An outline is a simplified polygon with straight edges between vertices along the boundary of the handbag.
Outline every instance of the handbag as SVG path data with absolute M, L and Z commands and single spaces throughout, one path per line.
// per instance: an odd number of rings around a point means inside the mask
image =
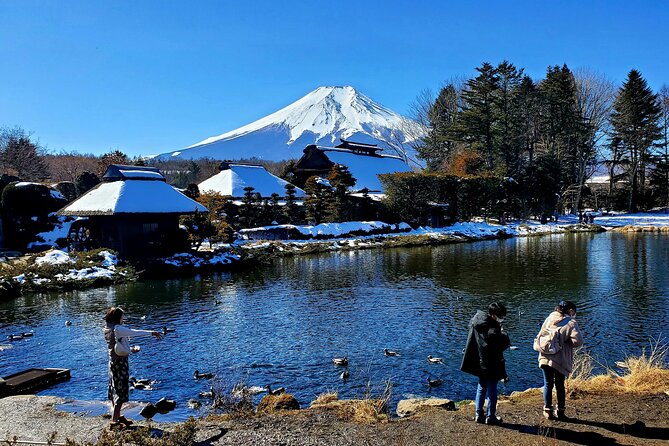
M 114 349 L 114 353 L 118 356 L 122 357 L 126 357 L 130 355 L 130 350 L 128 346 L 121 342 L 121 338 L 117 338 L 115 342 Z

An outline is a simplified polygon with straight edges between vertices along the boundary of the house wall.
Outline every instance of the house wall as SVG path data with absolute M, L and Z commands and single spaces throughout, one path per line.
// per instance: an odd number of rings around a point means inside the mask
M 185 249 L 182 232 L 179 228 L 179 215 L 137 214 L 139 215 L 125 216 L 120 215 L 95 217 L 91 219 L 99 230 L 100 244 L 115 250 L 123 257 L 129 258 L 146 257 L 168 255 Z

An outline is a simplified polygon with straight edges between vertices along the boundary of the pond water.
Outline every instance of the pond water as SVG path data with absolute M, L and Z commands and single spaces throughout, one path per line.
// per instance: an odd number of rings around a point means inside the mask
M 543 385 L 532 342 L 540 324 L 560 299 L 572 299 L 579 305 L 578 318 L 588 349 L 603 367 L 647 347 L 650 339 L 669 336 L 669 239 L 660 235 L 607 233 L 544 236 L 410 249 L 369 250 L 283 259 L 257 270 L 188 279 L 140 282 L 101 289 L 24 296 L 0 306 L 0 377 L 31 367 L 61 367 L 71 369 L 73 379 L 41 393 L 83 400 L 106 399 L 106 348 L 102 334 L 102 317 L 109 306 L 120 305 L 127 311 L 126 324 L 133 328 L 158 329 L 164 326 L 176 329 L 161 341 L 139 337 L 131 342 L 142 350 L 130 358 L 131 375 L 159 380 L 154 391 L 132 391 L 131 400 L 147 401 L 169 396 L 178 402 L 178 410 L 164 419 L 179 419 L 195 413 L 184 404 L 210 385 L 193 379 L 193 370 L 217 373 L 225 385 L 244 380 L 248 385 L 285 387 L 305 406 L 323 391 L 338 391 L 341 397 L 363 397 L 371 383 L 372 393 L 381 393 L 385 381 L 392 382 L 392 402 L 410 395 L 473 399 L 475 379 L 458 371 L 469 319 L 494 300 L 505 302 L 510 312 L 504 324 L 517 350 L 506 352 L 510 383 L 499 386 L 502 393 Z M 344 383 L 338 378 L 343 369 L 332 365 L 332 357 L 348 356 L 350 379 Z M 6 335 L 34 330 L 34 337 L 6 344 Z M 442 387 L 430 389 L 426 383 L 428 377 L 444 379 Z M 428 355 L 443 357 L 445 365 L 428 364 Z M 383 348 L 400 351 L 400 357 L 384 357 Z

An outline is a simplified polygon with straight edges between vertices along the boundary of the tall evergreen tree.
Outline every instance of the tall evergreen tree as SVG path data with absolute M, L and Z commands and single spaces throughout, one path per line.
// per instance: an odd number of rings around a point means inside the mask
M 254 227 L 257 221 L 258 213 L 258 208 L 256 205 L 257 198 L 254 187 L 248 186 L 244 188 L 244 195 L 242 198 L 242 203 L 239 212 L 239 222 L 243 228 L 249 228 Z
M 494 152 L 498 154 L 503 165 L 504 173 L 508 175 L 514 176 L 519 172 L 522 143 L 521 132 L 521 115 L 518 105 L 517 96 L 522 92 L 520 88 L 523 78 L 523 69 L 518 69 L 511 62 L 503 61 L 497 66 L 496 71 L 498 82 L 498 87 L 494 97 L 494 115 L 495 119 L 493 128 L 494 140 Z
M 427 112 L 427 116 L 429 123 L 429 129 L 427 134 L 423 139 L 421 144 L 416 147 L 419 157 L 426 161 L 426 168 L 433 171 L 440 170 L 454 150 L 456 142 L 453 134 L 455 122 L 459 112 L 459 93 L 454 84 L 450 83 L 441 89 L 437 98 L 430 106 Z
M 467 81 L 466 86 L 462 94 L 464 107 L 458 118 L 458 132 L 462 140 L 468 143 L 470 147 L 480 152 L 484 158 L 487 170 L 491 173 L 495 167 L 495 158 L 494 131 L 495 113 L 494 109 L 495 97 L 499 88 L 499 79 L 496 68 L 486 62 L 477 68 L 478 76 Z
M 349 189 L 355 185 L 356 181 L 345 165 L 337 164 L 332 166 L 327 179 L 332 187 L 331 199 L 328 204 L 326 220 L 332 222 L 351 220 L 350 219 L 352 215 L 351 203 L 349 195 Z
M 288 223 L 297 224 L 300 220 L 300 207 L 297 203 L 296 192 L 296 187 L 292 184 L 288 183 L 284 186 L 285 192 L 285 205 L 283 209 L 284 216 Z
M 305 214 L 308 221 L 313 224 L 318 224 L 322 222 L 326 216 L 326 212 L 330 198 L 331 192 L 331 188 L 324 184 L 321 178 L 313 176 L 306 181 L 304 189 L 307 195 L 306 199 L 304 201 Z
M 629 73 L 614 102 L 611 120 L 614 136 L 619 138 L 622 146 L 626 172 L 630 187 L 628 202 L 628 211 L 633 212 L 645 205 L 645 190 L 646 170 L 650 155 L 650 150 L 662 136 L 659 122 L 661 113 L 661 109 L 657 95 L 653 93 L 639 71 L 633 69 Z

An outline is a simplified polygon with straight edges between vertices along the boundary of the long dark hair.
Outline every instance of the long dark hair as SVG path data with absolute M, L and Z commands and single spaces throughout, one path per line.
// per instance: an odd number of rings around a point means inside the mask
M 109 324 L 119 324 L 124 313 L 123 309 L 119 307 L 111 307 L 107 312 L 104 318 L 105 322 Z

